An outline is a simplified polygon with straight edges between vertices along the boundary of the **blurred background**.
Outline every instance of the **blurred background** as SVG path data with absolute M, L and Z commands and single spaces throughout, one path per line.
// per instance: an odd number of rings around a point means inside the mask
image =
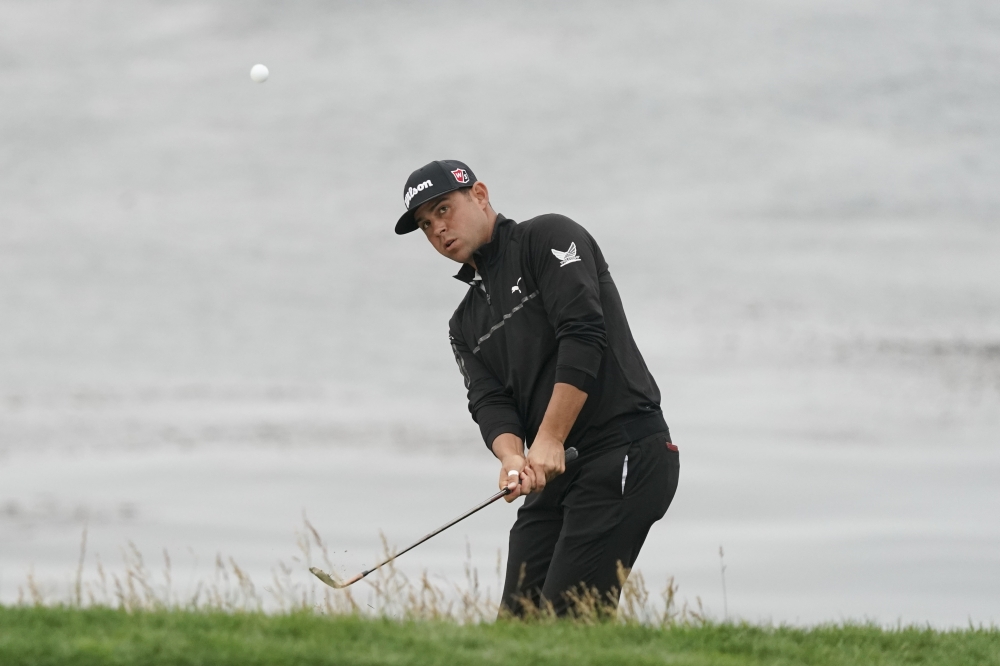
M 394 236 L 406 175 L 431 159 L 462 159 L 489 185 L 496 210 L 517 220 L 558 211 L 585 225 L 601 244 L 622 295 L 636 340 L 662 390 L 664 409 L 683 461 L 680 488 L 668 516 L 654 527 L 636 566 L 656 590 L 674 575 L 684 599 L 701 599 L 710 615 L 796 623 L 865 619 L 954 625 L 1000 621 L 1000 187 L 1000 5 L 989 1 L 437 2 L 61 2 L 0 0 L 0 602 L 12 603 L 30 570 L 47 590 L 64 590 L 75 574 L 82 530 L 88 528 L 88 570 L 98 557 L 112 571 L 129 541 L 155 559 L 167 548 L 179 581 L 210 574 L 216 553 L 232 557 L 260 580 L 283 560 L 307 583 L 294 540 L 305 512 L 331 545 L 339 574 L 367 568 L 380 554 L 379 530 L 401 547 L 494 492 L 498 468 L 467 412 L 463 385 L 447 343 L 447 319 L 465 292 L 452 265 L 418 236 Z M 401 559 L 403 573 L 459 581 L 468 560 L 492 586 L 516 507 L 495 505 Z M 270 67 L 270 81 L 254 85 L 248 71 L 258 61 Z M 727 598 L 723 599 L 719 547 L 724 545 Z

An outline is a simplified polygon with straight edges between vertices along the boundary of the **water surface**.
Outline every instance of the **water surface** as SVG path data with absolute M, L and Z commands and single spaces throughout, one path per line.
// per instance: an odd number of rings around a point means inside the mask
M 558 211 L 583 223 L 600 242 L 621 291 L 636 339 L 663 391 L 663 405 L 684 463 L 676 503 L 650 536 L 637 565 L 656 587 L 675 574 L 683 595 L 723 615 L 718 546 L 725 545 L 729 613 L 748 618 L 800 622 L 861 618 L 946 625 L 997 621 L 1000 592 L 1000 452 L 1000 240 L 997 233 L 1000 172 L 1000 10 L 989 2 L 633 3 L 397 3 L 28 3 L 0 1 L 0 544 L 0 600 L 13 600 L 29 568 L 52 587 L 72 578 L 81 530 L 89 524 L 91 554 L 112 562 L 129 539 L 152 555 L 165 548 L 189 561 L 192 577 L 221 551 L 264 578 L 278 560 L 290 561 L 303 509 L 337 549 L 346 573 L 367 566 L 379 552 L 378 531 L 401 546 L 491 494 L 497 469 L 467 414 L 462 384 L 446 341 L 446 321 L 463 293 L 450 265 L 418 237 L 392 235 L 405 175 L 430 159 L 462 158 L 489 186 L 496 209 L 516 220 Z M 406 556 L 404 571 L 460 579 L 468 542 L 476 567 L 492 573 L 515 508 L 498 505 Z M 255 86 L 247 74 L 256 61 L 269 65 L 271 80 Z

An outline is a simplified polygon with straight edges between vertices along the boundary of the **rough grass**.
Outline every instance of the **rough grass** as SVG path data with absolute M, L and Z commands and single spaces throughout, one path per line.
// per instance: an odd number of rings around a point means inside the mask
M 453 621 L 398 621 L 349 615 L 327 616 L 306 612 L 276 615 L 175 610 L 129 612 L 107 608 L 33 607 L 0 607 L 0 665 L 195 664 L 477 664 L 714 664 L 899 664 L 1000 665 L 1000 629 L 941 631 L 919 628 L 886 629 L 862 625 L 824 626 L 807 629 L 729 624 L 678 625 L 668 628 L 610 622 L 585 624 L 566 620 L 534 622 L 506 621 L 487 624 L 459 624 Z
M 571 595 L 571 618 L 557 619 L 548 605 L 526 606 L 527 620 L 494 620 L 498 603 L 494 593 L 480 585 L 478 572 L 467 566 L 465 585 L 433 585 L 426 575 L 412 581 L 389 564 L 368 578 L 360 589 L 334 590 L 301 573 L 318 554 L 325 566 L 332 568 L 325 543 L 307 521 L 298 541 L 302 554 L 293 569 L 280 564 L 269 583 L 259 587 L 234 561 L 217 557 L 213 575 L 185 592 L 176 589 L 169 555 L 164 551 L 162 571 L 155 574 L 133 544 L 123 551 L 123 567 L 108 572 L 97 559 L 95 575 L 86 575 L 86 532 L 82 540 L 75 580 L 63 592 L 47 590 L 29 574 L 16 606 L 0 606 L 0 665 L 213 664 L 542 664 L 968 664 L 1000 666 L 1000 628 L 942 631 L 913 627 L 895 629 L 857 624 L 796 628 L 712 622 L 700 607 L 677 602 L 677 587 L 671 579 L 659 597 L 650 594 L 640 573 L 620 569 L 621 597 L 603 599 L 583 588 Z
M 132 542 L 122 552 L 123 566 L 116 571 L 107 571 L 98 557 L 95 575 L 85 576 L 87 532 L 83 531 L 76 575 L 68 590 L 48 590 L 29 572 L 25 585 L 18 587 L 18 606 L 118 609 L 129 613 L 171 611 L 296 614 L 302 612 L 336 616 L 342 615 L 403 620 L 449 621 L 464 624 L 489 622 L 496 618 L 499 605 L 500 559 L 498 552 L 496 589 L 481 585 L 478 571 L 467 563 L 463 583 L 431 582 L 426 572 L 416 580 L 406 576 L 391 563 L 377 570 L 360 585 L 335 591 L 304 571 L 312 565 L 314 554 L 319 554 L 328 571 L 334 570 L 326 544 L 308 521 L 304 521 L 305 530 L 297 538 L 303 558 L 296 558 L 295 570 L 280 562 L 269 582 L 260 587 L 234 560 L 217 556 L 211 578 L 199 580 L 193 588 L 182 592 L 175 587 L 170 555 L 164 550 L 162 572 L 154 573 L 144 556 Z M 579 623 L 598 623 L 613 617 L 623 622 L 659 626 L 703 623 L 707 619 L 698 599 L 696 608 L 677 600 L 677 586 L 671 577 L 657 600 L 648 590 L 641 572 L 627 570 L 619 565 L 620 588 L 615 588 L 606 598 L 599 596 L 596 589 L 579 588 L 569 592 L 570 612 Z M 554 620 L 553 605 L 544 599 L 538 604 L 522 599 L 524 614 L 535 621 Z M 392 552 L 383 538 L 385 558 Z

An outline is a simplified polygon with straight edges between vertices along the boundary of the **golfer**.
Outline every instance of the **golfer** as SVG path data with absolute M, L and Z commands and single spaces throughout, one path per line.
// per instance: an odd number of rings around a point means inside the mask
M 567 217 L 551 213 L 518 223 L 494 212 L 487 188 L 462 161 L 434 161 L 410 174 L 404 189 L 405 212 L 394 227 L 398 235 L 420 229 L 439 253 L 462 265 L 455 277 L 469 287 L 449 323 L 450 342 L 468 393 L 469 409 L 488 447 L 500 462 L 499 486 L 512 488 L 507 502 L 526 495 L 511 531 L 501 613 L 523 614 L 529 607 L 550 604 L 559 615 L 572 611 L 571 593 L 590 592 L 606 602 L 616 602 L 619 588 L 618 565 L 631 569 L 652 524 L 666 513 L 678 484 L 679 458 L 659 405 L 660 393 L 633 339 L 618 292 L 598 244 L 584 228 Z M 576 446 L 580 458 L 566 465 L 563 450 Z

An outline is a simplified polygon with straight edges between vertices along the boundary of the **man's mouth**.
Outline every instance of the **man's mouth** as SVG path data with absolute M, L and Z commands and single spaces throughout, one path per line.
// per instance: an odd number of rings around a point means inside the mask
M 457 239 L 449 239 L 451 240 L 447 240 L 444 244 L 444 248 L 447 250 L 455 243 Z

